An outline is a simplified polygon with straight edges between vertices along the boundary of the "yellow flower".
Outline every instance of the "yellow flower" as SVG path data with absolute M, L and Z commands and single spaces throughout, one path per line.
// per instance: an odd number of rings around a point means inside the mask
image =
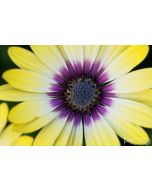
M 32 145 L 33 141 L 33 138 L 31 136 L 25 135 L 21 135 L 21 133 L 12 131 L 12 129 L 14 126 L 15 125 L 11 124 L 6 127 L 5 127 L 7 123 L 7 120 L 9 109 L 6 103 L 1 103 L 0 106 L 0 146 L 9 146 L 7 145 L 14 146 L 28 146 Z
M 35 45 L 31 46 L 32 52 L 19 47 L 11 47 L 8 51 L 10 57 L 13 61 L 20 69 L 12 69 L 3 73 L 3 78 L 9 83 L 0 87 L 0 99 L 10 101 L 23 102 L 16 106 L 10 111 L 9 120 L 15 125 L 12 130 L 23 133 L 28 133 L 40 130 L 34 141 L 34 145 L 120 145 L 118 136 L 131 143 L 141 145 L 149 143 L 149 138 L 143 127 L 148 128 L 152 128 L 152 95 L 152 68 L 131 71 L 144 60 L 148 53 L 149 47 L 145 45 L 125 46 L 101 46 L 97 45 L 93 46 L 39 46 Z

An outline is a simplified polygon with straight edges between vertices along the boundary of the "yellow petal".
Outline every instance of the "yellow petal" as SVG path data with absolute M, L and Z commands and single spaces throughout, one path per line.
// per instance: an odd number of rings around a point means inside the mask
M 100 46 L 98 45 L 85 45 L 83 46 L 84 56 L 84 60 L 89 60 L 92 64 L 94 62 L 97 56 L 100 49 Z
M 64 50 L 64 49 L 63 45 L 60 45 L 56 46 L 60 53 L 64 59 L 65 61 L 69 59 L 68 58 Z
M 64 119 L 56 119 L 42 129 L 41 130 L 36 137 L 34 142 L 34 146 L 50 146 L 54 145 L 55 142 L 57 138 L 60 134 L 64 127 L 66 123 L 66 118 Z
M 6 146 L 10 145 L 15 141 L 18 139 L 21 134 L 21 133 L 14 132 L 12 129 L 12 126 L 14 125 L 9 125 L 11 126 L 6 127 L 2 133 L 0 135 L 0 146 Z
M 0 86 L 0 100 L 10 101 L 17 102 L 23 101 L 27 101 L 42 100 L 49 99 L 48 95 L 47 94 L 39 93 L 35 93 L 27 92 L 13 88 L 10 85 L 6 84 L 8 85 L 4 85 Z
M 113 92 L 120 93 L 131 93 L 135 92 L 142 91 L 146 90 L 152 87 L 152 68 L 145 68 L 147 69 L 142 69 L 135 71 L 129 73 L 123 76 L 118 79 L 117 79 L 113 82 L 114 88 Z
M 95 126 L 96 134 L 97 143 L 99 146 L 101 142 L 101 146 L 103 144 L 105 146 L 119 146 L 120 144 L 119 140 L 117 136 L 112 128 L 104 119 L 105 118 L 100 118 L 102 119 L 95 122 Z
M 41 116 L 41 117 L 30 122 L 25 124 L 18 125 L 14 125 L 14 127 L 12 127 L 13 130 L 17 132 L 26 133 L 30 133 L 36 131 L 40 129 L 49 123 L 55 118 L 56 118 L 57 114 L 56 112 L 51 112 L 43 116 Z
M 148 128 L 152 128 L 152 108 L 149 107 L 141 103 L 125 99 L 115 98 L 112 107 L 112 109 L 118 112 L 120 118 L 121 116 L 123 117 L 128 121 L 137 125 L 142 126 Z M 108 107 L 105 109 L 109 110 L 110 108 Z
M 12 108 L 12 109 L 9 114 L 9 120 L 14 123 L 17 124 L 23 124 L 29 122 L 46 114 L 50 112 L 51 112 L 51 108 L 49 104 L 49 101 L 42 100 L 40 101 L 35 101 L 23 102 Z
M 85 142 L 87 146 L 97 146 L 96 137 L 95 139 L 94 131 L 93 127 L 94 127 L 92 124 L 88 126 L 85 126 L 84 124 L 84 132 L 85 138 Z M 99 145 L 104 145 L 102 144 L 101 144 Z
M 71 122 L 67 122 L 64 127 L 57 139 L 54 144 L 56 146 L 64 146 L 68 145 L 68 140 L 69 142 L 70 137 L 73 127 L 73 123 Z
M 33 53 L 32 52 L 20 47 L 11 47 L 8 49 L 8 53 L 10 57 L 16 65 L 22 69 L 26 69 L 27 70 L 36 72 L 42 74 L 47 75 L 49 77 L 51 76 L 52 70 L 44 64 L 43 63 L 37 56 Z
M 67 45 L 63 46 L 63 48 L 65 52 L 65 54 L 66 54 L 68 58 L 71 63 L 78 61 L 80 61 L 82 64 L 83 60 L 83 46 L 79 45 Z
M 117 94 L 117 97 L 128 99 L 140 102 L 145 104 L 149 106 L 152 106 L 152 89 L 147 89 L 149 90 L 142 91 L 135 93 L 127 93 Z
M 149 138 L 146 132 L 140 127 L 139 126 L 129 122 L 122 116 L 119 115 L 119 113 L 114 112 L 112 108 L 111 110 L 109 110 L 107 115 L 106 118 L 107 120 L 114 129 L 119 136 L 125 140 L 133 144 L 139 145 L 143 145 L 149 143 Z
M 113 60 L 127 48 L 129 46 L 123 46 L 125 45 L 120 46 L 116 45 L 106 45 L 102 47 L 97 57 L 97 60 L 100 60 L 104 67 L 107 67 L 112 61 Z
M 53 45 L 48 46 L 40 45 L 32 45 L 31 47 L 35 54 L 42 60 L 45 65 L 53 70 L 57 71 L 65 65 L 65 63 L 64 59 L 61 54 L 57 47 Z
M 5 71 L 2 76 L 12 87 L 25 91 L 34 92 L 50 92 L 50 91 L 51 77 L 50 79 L 44 76 L 43 76 L 31 71 L 27 71 L 22 69 L 10 69 L 12 70 Z
M 100 118 L 100 119 L 94 122 L 92 120 L 92 124 L 88 126 L 84 126 L 85 131 L 85 135 L 86 145 L 90 145 L 90 146 L 94 145 L 103 146 L 119 146 L 120 144 L 119 140 L 113 129 L 111 127 L 103 118 Z M 92 128 L 90 133 L 87 132 Z
M 109 80 L 112 80 L 121 76 L 129 72 L 130 71 L 144 60 L 147 55 L 149 50 L 149 46 L 143 45 L 144 46 L 140 45 L 137 46 L 133 45 L 135 46 L 131 46 L 124 51 L 113 60 L 110 64 L 105 71 L 109 76 Z
M 21 136 L 15 141 L 10 145 L 13 146 L 32 146 L 34 138 L 33 140 L 33 137 L 26 135 L 22 135 L 24 136 Z
M 83 142 L 83 129 L 82 122 L 77 126 L 73 126 L 72 132 L 71 133 L 70 138 L 68 142 L 68 146 L 82 146 Z
M 13 90 L 14 88 L 7 84 L 3 85 L 0 86 L 0 94 L 1 92 L 1 91 L 6 90 Z
M 8 113 L 9 109 L 6 103 L 1 103 L 0 106 L 0 133 L 2 131 L 5 126 L 7 122 Z

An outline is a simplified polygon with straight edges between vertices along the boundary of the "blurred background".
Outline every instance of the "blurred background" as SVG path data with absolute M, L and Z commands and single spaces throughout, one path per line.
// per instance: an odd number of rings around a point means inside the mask
M 8 48 L 15 45 L 2 45 L 0 45 L 0 85 L 5 84 L 5 82 L 1 77 L 2 73 L 6 70 L 13 68 L 17 68 L 17 66 L 13 63 L 9 57 L 7 52 Z M 152 46 L 150 46 L 150 50 L 147 56 L 143 62 L 139 65 L 132 70 L 134 70 L 150 67 L 152 67 Z M 151 140 L 150 147 L 152 144 L 152 129 L 145 129 L 147 132 Z M 132 144 L 128 143 L 125 141 L 121 139 L 120 140 L 122 145 L 125 146 L 132 146 Z M 32 51 L 30 47 L 31 46 L 25 45 L 16 45 L 15 46 L 17 46 L 22 47 L 31 51 Z M 18 103 L 11 102 L 7 102 L 10 108 L 17 104 Z M 34 137 L 35 137 L 38 132 L 39 131 L 29 134 Z

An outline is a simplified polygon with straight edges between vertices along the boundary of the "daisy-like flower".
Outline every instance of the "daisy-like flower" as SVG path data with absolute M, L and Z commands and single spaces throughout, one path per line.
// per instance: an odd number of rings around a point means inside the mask
M 12 124 L 11 124 L 6 127 L 5 127 L 7 123 L 7 119 L 9 110 L 7 104 L 5 103 L 1 103 L 0 106 L 0 146 L 28 146 L 32 145 L 33 141 L 33 137 L 26 135 L 21 135 L 21 133 L 20 132 L 16 132 L 12 131 L 12 129 L 14 125 Z
M 40 130 L 34 141 L 34 145 L 120 145 L 119 137 L 133 144 L 143 145 L 149 143 L 149 138 L 143 127 L 148 128 L 152 128 L 152 108 L 148 105 L 152 104 L 151 92 L 152 82 L 152 68 L 148 68 L 132 71 L 132 69 L 142 62 L 148 53 L 149 47 L 145 45 L 139 46 L 80 46 L 45 46 L 36 45 L 31 46 L 32 52 L 19 47 L 10 47 L 8 51 L 10 57 L 13 61 L 21 69 L 12 69 L 5 72 L 2 77 L 9 83 L 0 87 L 0 99 L 10 101 L 23 101 L 11 110 L 9 116 L 9 120 L 15 124 L 13 130 L 24 133 L 34 132 Z

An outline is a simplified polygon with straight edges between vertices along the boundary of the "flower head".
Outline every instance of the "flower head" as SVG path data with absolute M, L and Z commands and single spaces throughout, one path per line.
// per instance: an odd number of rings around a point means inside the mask
M 12 124 L 11 124 L 6 127 L 7 122 L 7 118 L 9 110 L 7 104 L 5 103 L 1 103 L 0 106 L 0 146 L 9 146 L 7 145 L 16 146 L 28 146 L 32 145 L 33 141 L 33 138 L 31 136 L 25 135 L 21 135 L 21 133 L 17 132 L 15 132 L 11 129 L 15 126 Z
M 152 128 L 152 110 L 147 103 L 147 96 L 151 93 L 152 81 L 152 68 L 148 68 L 139 70 L 132 71 L 147 55 L 149 47 L 145 45 L 141 46 L 31 46 L 32 52 L 18 47 L 11 47 L 8 52 L 10 57 L 20 69 L 13 69 L 5 72 L 2 77 L 9 83 L 0 87 L 0 99 L 10 101 L 24 101 L 12 109 L 9 115 L 9 120 L 15 124 L 14 130 L 18 132 L 27 133 L 40 130 L 33 144 L 36 145 L 120 145 L 118 136 L 133 144 L 146 144 L 150 141 L 148 136 L 142 127 Z

